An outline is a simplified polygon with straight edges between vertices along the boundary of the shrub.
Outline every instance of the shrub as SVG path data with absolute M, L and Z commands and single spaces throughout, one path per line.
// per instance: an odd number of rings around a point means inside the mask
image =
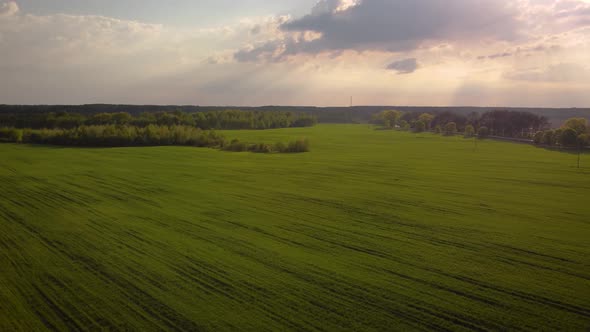
M 564 129 L 570 128 L 576 131 L 577 134 L 581 134 L 585 133 L 588 127 L 588 121 L 584 118 L 571 118 L 567 120 L 566 120 L 563 126 Z
M 542 140 L 543 144 L 550 145 L 554 145 L 554 131 L 552 130 L 548 130 L 544 132 Z
M 286 150 L 283 152 L 290 153 L 296 153 L 309 152 L 309 143 L 308 139 L 299 139 L 288 143 Z
M 239 141 L 238 139 L 233 139 L 229 144 L 224 146 L 223 149 L 227 151 L 239 152 L 243 152 L 248 150 L 248 146 L 244 143 Z
M 409 130 L 410 129 L 410 125 L 409 124 L 406 120 L 401 120 L 400 123 L 400 128 L 405 131 Z
M 559 144 L 563 146 L 571 147 L 573 146 L 577 146 L 578 142 L 578 135 L 575 129 L 569 128 L 565 128 L 559 137 Z
M 544 140 L 543 141 L 544 136 L 544 132 L 543 131 L 539 131 L 537 132 L 536 132 L 533 138 L 533 140 L 534 144 L 539 145 L 539 144 L 543 144 Z
M 416 121 L 414 125 L 414 131 L 418 133 L 424 132 L 426 129 L 426 124 L 422 121 Z
M 286 152 L 287 148 L 287 147 L 283 142 L 279 142 L 274 145 L 273 150 L 280 153 Z
M 468 125 L 465 127 L 464 136 L 466 138 L 470 138 L 475 136 L 475 130 L 473 126 L 472 125 Z
M 457 131 L 457 126 L 455 122 L 450 122 L 446 124 L 444 128 L 444 134 L 448 136 L 455 135 Z
M 442 127 L 440 125 L 436 125 L 434 129 L 434 133 L 437 134 L 441 134 L 442 132 Z
M 484 138 L 488 137 L 490 132 L 489 131 L 488 127 L 484 126 L 483 126 L 479 128 L 478 133 L 478 137 L 480 138 Z
M 256 153 L 270 153 L 273 151 L 271 145 L 263 143 L 258 143 L 260 144 L 255 144 L 251 145 L 248 147 L 248 151 Z
M 564 130 L 565 129 L 560 128 L 558 129 L 556 129 L 553 134 L 553 140 L 552 145 L 557 145 L 561 144 L 562 140 L 561 141 L 561 136 Z

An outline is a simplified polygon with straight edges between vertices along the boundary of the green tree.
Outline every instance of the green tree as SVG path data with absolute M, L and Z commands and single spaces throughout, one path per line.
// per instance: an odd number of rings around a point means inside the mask
M 442 127 L 440 125 L 436 125 L 438 126 L 435 126 L 434 131 L 435 134 L 441 134 L 442 132 Z
M 124 112 L 121 112 L 117 113 L 113 113 L 112 116 L 111 121 L 115 124 L 119 125 L 123 125 L 127 124 L 132 120 L 132 116 L 128 113 Z
M 484 126 L 483 126 L 478 129 L 478 137 L 480 138 L 484 138 L 488 137 L 490 132 L 489 131 L 488 127 Z
M 588 121 L 584 118 L 571 118 L 567 120 L 566 121 L 562 127 L 565 129 L 569 128 L 574 130 L 577 134 L 582 134 L 586 132 L 588 128 Z
M 455 122 L 450 122 L 446 124 L 444 128 L 444 134 L 448 136 L 455 135 L 457 132 L 457 126 Z
M 561 140 L 561 136 L 564 130 L 563 128 L 558 128 L 560 129 L 556 129 L 553 133 L 553 140 L 552 145 L 560 145 L 562 141 Z
M 554 131 L 552 130 L 548 130 L 544 132 L 543 136 L 542 143 L 548 145 L 554 145 Z
M 399 125 L 401 129 L 406 131 L 409 130 L 410 126 L 408 122 L 405 120 L 401 120 Z
M 380 113 L 379 118 L 383 126 L 387 128 L 393 128 L 397 125 L 398 125 L 399 120 L 401 117 L 402 113 L 401 111 L 393 110 L 385 110 Z
M 10 140 L 16 143 L 22 143 L 23 141 L 23 130 L 19 129 L 12 129 L 11 134 Z
M 418 120 L 423 122 L 425 125 L 426 129 L 430 130 L 433 119 L 434 121 L 435 116 L 431 114 L 427 113 L 424 113 L 419 116 Z
M 416 121 L 414 125 L 414 131 L 418 133 L 424 132 L 426 129 L 426 125 L 424 121 Z
M 538 145 L 543 143 L 544 132 L 543 131 L 539 131 L 537 132 L 536 132 L 533 138 L 533 140 L 534 144 Z
M 565 128 L 559 137 L 559 144 L 563 146 L 570 147 L 572 147 L 577 146 L 578 142 L 578 135 L 575 129 L 571 128 Z
M 475 136 L 475 130 L 473 126 L 472 125 L 468 125 L 465 127 L 464 136 L 464 137 L 469 138 Z

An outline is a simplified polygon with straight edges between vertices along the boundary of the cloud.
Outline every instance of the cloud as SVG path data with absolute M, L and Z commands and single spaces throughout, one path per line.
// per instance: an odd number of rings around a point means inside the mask
M 233 23 L 207 28 L 168 26 L 100 16 L 55 14 L 38 15 L 20 11 L 15 1 L 0 1 L 0 101 L 7 103 L 89 103 L 237 104 L 241 105 L 292 104 L 340 105 L 348 102 L 342 95 L 354 94 L 356 102 L 366 104 L 483 104 L 496 102 L 545 105 L 587 106 L 588 96 L 570 100 L 559 96 L 579 96 L 590 87 L 587 59 L 590 51 L 590 27 L 580 27 L 586 4 L 579 1 L 537 0 L 323 0 L 309 10 L 307 16 L 292 18 L 286 15 L 235 19 Z M 454 101 L 451 94 L 464 82 L 477 82 L 485 94 L 471 93 L 468 88 Z M 527 100 L 521 100 L 518 93 L 527 90 Z M 486 61 L 476 61 L 478 55 L 485 57 Z M 392 79 L 392 73 L 413 75 L 399 75 Z M 434 78 L 441 84 L 431 84 Z
M 280 45 L 275 41 L 270 41 L 252 48 L 244 49 L 238 51 L 234 54 L 234 58 L 239 62 L 254 62 L 260 59 L 262 56 L 267 55 L 270 60 L 274 56 Z
M 478 41 L 483 39 L 500 40 L 512 40 L 519 37 L 523 25 L 519 18 L 520 10 L 509 2 L 493 0 L 367 0 L 357 1 L 331 0 L 321 0 L 306 16 L 283 23 L 280 27 L 281 31 L 289 35 L 273 42 L 277 47 L 271 52 L 266 49 L 252 52 L 260 55 L 277 52 L 282 56 L 298 54 L 313 54 L 345 50 L 398 52 L 411 51 L 431 42 L 438 43 L 445 41 Z M 319 37 L 312 39 L 298 38 L 299 34 L 313 32 Z M 269 44 L 258 46 L 268 48 Z
M 495 59 L 509 57 L 513 55 L 512 53 L 507 52 L 503 52 L 501 53 L 497 53 L 486 56 L 478 56 L 477 60 L 491 59 Z
M 6 3 L 0 4 L 0 17 L 5 16 L 12 16 L 18 13 L 19 12 L 19 8 L 16 2 L 12 1 Z
M 558 20 L 569 23 L 570 25 L 575 27 L 588 26 L 590 25 L 590 4 L 584 2 L 573 0 L 563 0 L 561 1 L 557 1 L 555 4 L 553 17 Z
M 562 63 L 553 65 L 543 68 L 537 68 L 522 70 L 506 73 L 505 72 L 504 77 L 510 80 L 523 81 L 546 82 L 590 82 L 590 70 L 587 68 L 581 65 L 573 63 Z
M 417 70 L 418 66 L 418 61 L 414 58 L 409 58 L 402 60 L 396 61 L 390 64 L 386 67 L 386 69 L 395 71 L 399 74 L 408 74 L 412 73 Z

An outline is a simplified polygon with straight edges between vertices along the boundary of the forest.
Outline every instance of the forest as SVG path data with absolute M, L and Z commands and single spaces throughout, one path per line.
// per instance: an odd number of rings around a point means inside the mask
M 500 110 L 515 112 L 524 112 L 545 117 L 550 122 L 552 127 L 556 128 L 569 118 L 576 118 L 581 117 L 590 118 L 590 108 L 541 108 L 493 107 L 437 107 L 415 106 L 368 106 L 334 107 L 295 106 L 228 107 L 222 106 L 161 105 L 130 105 L 108 104 L 87 104 L 85 105 L 0 105 L 0 116 L 8 114 L 24 114 L 57 113 L 63 112 L 84 114 L 88 116 L 100 113 L 128 113 L 135 116 L 145 113 L 171 112 L 196 113 L 221 112 L 230 109 L 252 112 L 287 112 L 293 114 L 303 114 L 314 117 L 321 123 L 366 123 L 371 121 L 372 117 L 384 110 L 393 109 L 408 113 L 419 115 L 425 113 L 436 114 L 449 112 L 466 117 L 476 114 L 480 115 L 489 112 Z
M 219 111 L 189 113 L 178 110 L 170 112 L 163 111 L 153 112 L 143 112 L 136 115 L 126 112 L 104 112 L 92 114 L 86 113 L 69 112 L 64 110 L 45 112 L 35 112 L 19 111 L 7 113 L 0 113 L 0 127 L 12 127 L 22 129 L 26 128 L 35 129 L 71 129 L 84 125 L 88 126 L 95 125 L 129 125 L 142 128 L 149 125 L 166 126 L 189 126 L 199 128 L 203 130 L 217 129 L 222 130 L 247 129 L 269 129 L 314 126 L 318 120 L 313 116 L 301 113 L 288 112 L 227 110 Z

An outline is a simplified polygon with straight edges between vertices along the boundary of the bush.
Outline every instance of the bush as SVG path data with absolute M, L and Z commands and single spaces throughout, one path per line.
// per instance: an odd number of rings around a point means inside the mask
M 224 146 L 223 149 L 223 150 L 236 152 L 243 152 L 248 150 L 248 146 L 244 143 L 239 141 L 238 139 L 235 139 L 231 141 L 230 144 Z
M 298 139 L 298 140 L 290 142 L 288 144 L 286 148 L 287 149 L 282 152 L 289 153 L 296 153 L 309 152 L 309 143 L 308 139 Z
M 456 134 L 457 132 L 457 126 L 455 122 L 450 122 L 446 124 L 444 128 L 444 134 L 447 136 L 451 136 Z
M 475 130 L 473 126 L 472 125 L 468 125 L 465 127 L 464 136 L 466 138 L 470 138 L 475 136 Z
M 557 129 L 553 132 L 553 140 L 551 144 L 552 145 L 557 145 L 561 144 L 562 140 L 561 141 L 561 136 L 564 130 L 561 128 Z
M 273 152 L 272 147 L 271 145 L 263 143 L 258 143 L 260 144 L 255 144 L 251 145 L 248 147 L 248 151 L 256 153 L 269 153 Z
M 479 128 L 478 133 L 478 137 L 481 138 L 487 138 L 489 136 L 490 132 L 488 128 L 489 127 L 483 126 Z
M 559 143 L 560 145 L 570 147 L 577 146 L 578 142 L 578 135 L 575 129 L 569 128 L 568 128 L 563 130 L 563 131 L 559 137 Z
M 554 131 L 552 130 L 548 130 L 543 133 L 542 143 L 548 145 L 554 145 Z
M 585 133 L 588 127 L 588 121 L 584 118 L 571 118 L 567 120 L 566 120 L 563 126 L 564 129 L 570 128 L 576 131 L 577 134 L 581 134 Z
M 539 144 L 543 144 L 544 140 L 543 141 L 544 136 L 544 132 L 543 131 L 539 131 L 534 135 L 533 140 L 534 144 L 539 145 Z
M 440 125 L 436 125 L 434 129 L 434 133 L 437 134 L 441 134 L 442 132 L 442 127 Z
M 418 133 L 424 132 L 426 129 L 426 124 L 422 121 L 416 121 L 414 125 L 414 131 Z
M 410 124 L 405 120 L 401 120 L 400 123 L 400 128 L 405 131 L 406 131 L 410 129 Z
M 277 152 L 282 153 L 286 152 L 287 148 L 287 145 L 282 142 L 279 142 L 274 145 L 273 150 Z

